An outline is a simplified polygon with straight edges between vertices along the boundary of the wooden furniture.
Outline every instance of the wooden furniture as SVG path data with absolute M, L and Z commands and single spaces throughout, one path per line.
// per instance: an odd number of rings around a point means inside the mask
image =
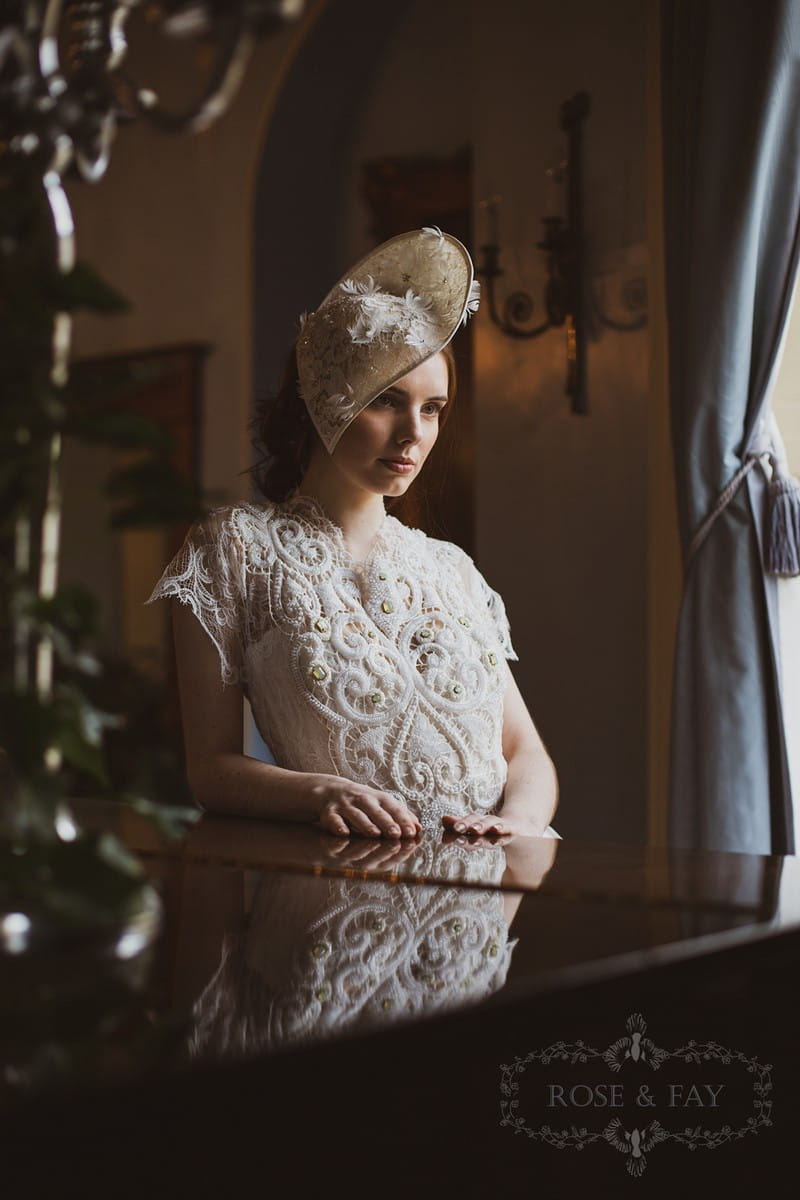
M 119 826 L 160 884 L 166 915 L 155 993 L 163 1014 L 186 1012 L 219 966 L 221 942 L 244 929 L 262 881 L 345 889 L 383 897 L 384 912 L 399 912 L 409 890 L 438 888 L 447 897 L 494 895 L 509 902 L 512 937 L 517 939 L 504 985 L 481 1001 L 421 1016 L 389 1014 L 384 1025 L 242 1057 L 161 1068 L 147 1065 L 124 1083 L 40 1098 L 5 1114 L 5 1178 L 15 1180 L 9 1195 L 52 1195 L 57 1180 L 74 1189 L 56 1194 L 134 1196 L 236 1194 L 255 1185 L 306 1197 L 321 1189 L 424 1195 L 527 1194 L 616 1196 L 635 1186 L 644 1195 L 769 1193 L 793 1158 L 800 1078 L 800 1040 L 795 1012 L 800 959 L 800 861 L 778 858 L 530 839 L 498 849 L 432 841 L 413 850 L 334 839 L 300 826 L 204 817 L 182 845 L 168 845 L 128 817 Z M 602 1132 L 616 1116 L 624 1132 L 646 1131 L 655 1120 L 672 1133 L 697 1128 L 696 1149 L 672 1138 L 648 1148 L 643 1174 L 632 1176 L 627 1155 L 602 1136 L 579 1149 L 547 1143 L 541 1128 Z M 756 1080 L 768 1081 L 769 1123 L 748 1131 Z M 586 1062 L 541 1058 L 542 1049 L 560 1044 L 591 1049 Z M 691 1087 L 720 1089 L 716 1108 L 691 1102 Z M 728 1127 L 734 1133 L 711 1151 L 702 1133 Z M 732 1062 L 702 1055 L 711 1043 L 732 1051 Z M 694 1041 L 700 1062 L 686 1062 L 674 1054 Z M 644 1082 L 655 1104 L 641 1109 L 634 1100 Z M 522 1133 L 500 1123 L 502 1114 L 523 1117 Z M 654 1046 L 669 1055 L 657 1068 L 646 1060 Z M 551 1086 L 574 1101 L 547 1105 Z M 609 1088 L 616 1083 L 625 1101 L 612 1110 Z M 599 1055 L 616 1045 L 617 1070 Z M 641 1021 L 636 1053 L 629 1018 Z M 514 1077 L 514 1061 L 530 1061 Z M 486 865 L 473 870 L 470 855 Z

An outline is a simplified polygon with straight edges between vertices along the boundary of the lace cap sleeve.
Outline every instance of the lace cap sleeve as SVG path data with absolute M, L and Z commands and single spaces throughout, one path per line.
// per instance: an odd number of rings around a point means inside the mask
M 487 612 L 495 628 L 498 641 L 506 659 L 518 662 L 518 657 L 512 645 L 509 622 L 504 603 L 499 593 L 491 588 L 466 552 L 461 551 L 459 557 L 459 570 L 464 582 L 466 592 L 476 607 Z
M 242 628 L 244 587 L 236 540 L 225 522 L 226 510 L 216 510 L 191 528 L 181 548 L 163 572 L 147 603 L 163 598 L 173 598 L 189 606 L 219 653 L 222 682 L 226 684 L 239 682 L 241 675 L 241 650 L 240 635 Z

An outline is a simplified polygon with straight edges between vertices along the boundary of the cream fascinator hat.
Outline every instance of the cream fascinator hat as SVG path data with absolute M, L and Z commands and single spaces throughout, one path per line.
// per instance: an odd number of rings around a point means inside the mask
M 300 392 L 314 425 L 326 449 L 332 453 L 346 428 L 374 398 L 411 370 L 443 349 L 479 303 L 479 289 L 470 255 L 460 241 L 436 228 L 426 228 L 397 236 L 374 249 L 331 289 L 318 308 L 304 319 L 296 347 Z

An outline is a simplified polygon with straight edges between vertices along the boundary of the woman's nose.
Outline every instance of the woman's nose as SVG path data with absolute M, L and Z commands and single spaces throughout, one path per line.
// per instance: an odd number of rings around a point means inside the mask
M 396 436 L 399 442 L 415 442 L 419 440 L 421 433 L 421 415 L 411 408 L 403 412 L 397 426 Z

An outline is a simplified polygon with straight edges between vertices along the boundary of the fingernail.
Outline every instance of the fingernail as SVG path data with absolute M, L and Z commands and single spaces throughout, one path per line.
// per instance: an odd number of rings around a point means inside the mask
M 462 823 L 457 823 L 454 828 L 458 833 L 464 832 L 466 826 Z

